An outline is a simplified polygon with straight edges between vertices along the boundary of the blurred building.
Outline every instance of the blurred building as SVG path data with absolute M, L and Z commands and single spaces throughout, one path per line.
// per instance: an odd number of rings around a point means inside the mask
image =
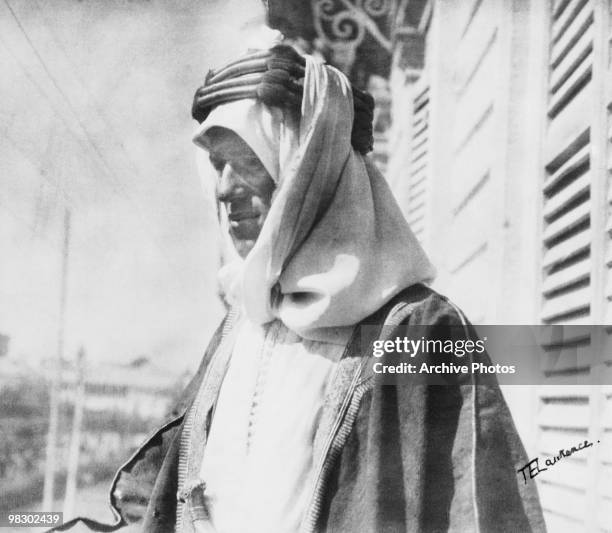
M 181 389 L 185 374 L 171 372 L 156 365 L 148 359 L 141 359 L 129 364 L 98 363 L 85 368 L 85 408 L 91 412 L 116 412 L 126 416 L 154 420 L 162 419 L 169 408 L 169 403 Z M 74 394 L 77 372 L 73 366 L 65 369 L 62 388 L 64 401 L 71 401 Z
M 0 511 L 8 511 L 35 501 L 42 491 L 45 445 L 48 426 L 48 413 L 49 397 L 47 384 L 36 366 L 20 359 L 12 359 L 7 356 L 0 359 Z
M 84 366 L 81 370 L 73 365 L 65 368 L 62 375 L 61 399 L 64 409 L 73 412 L 77 401 L 82 401 L 83 421 L 80 431 L 79 478 L 84 485 L 111 477 L 117 468 L 145 439 L 150 432 L 160 424 L 172 407 L 173 401 L 184 387 L 187 373 L 179 373 L 160 367 L 145 357 L 140 357 L 128 364 L 98 363 Z M 67 465 L 73 419 L 69 413 L 64 429 L 60 435 L 60 465 Z M 79 374 L 83 375 L 82 394 L 77 394 Z
M 107 480 L 113 475 L 118 467 L 165 417 L 185 385 L 187 374 L 160 367 L 144 356 L 127 364 L 109 363 L 96 363 L 79 369 L 73 362 L 64 361 L 60 391 L 59 428 L 57 447 L 57 479 L 61 492 L 65 480 L 74 421 L 76 402 L 80 400 L 83 416 L 79 431 L 79 484 L 83 486 Z M 38 365 L 30 364 L 26 359 L 0 358 L 0 488 L 0 511 L 35 503 L 41 499 L 46 445 L 49 423 L 49 377 L 53 372 L 54 361 L 49 359 Z M 79 395 L 79 375 L 84 376 Z
M 188 373 L 177 373 L 158 366 L 147 358 L 141 357 L 128 364 L 106 363 L 91 364 L 83 369 L 84 382 L 82 399 L 84 414 L 84 419 L 81 438 L 81 463 L 107 465 L 116 468 L 118 460 L 124 460 L 128 453 L 142 443 L 145 438 L 164 418 L 171 409 L 173 401 L 184 387 Z M 72 365 L 63 370 L 61 393 L 61 401 L 66 406 L 74 406 L 76 395 L 79 370 Z M 64 432 L 64 442 L 63 449 L 66 454 L 68 449 L 69 426 Z
M 602 384 L 608 382 L 612 364 L 612 156 L 612 68 L 611 64 L 612 6 L 602 0 L 350 0 L 313 0 L 309 2 L 268 0 L 269 23 L 291 38 L 308 40 L 357 84 L 374 92 L 380 109 L 377 117 L 375 159 L 383 169 L 408 220 L 439 270 L 435 287 L 455 300 L 476 324 L 606 324 L 610 326 L 596 339 L 566 339 L 566 351 L 590 344 L 601 359 Z M 550 531 L 612 531 L 612 386 L 543 386 L 539 387 L 509 387 L 504 391 L 531 457 L 553 456 L 561 448 L 587 439 L 601 443 L 586 456 L 574 458 L 536 478 Z M 581 368 L 571 361 L 556 368 L 570 383 L 572 375 L 593 370 Z

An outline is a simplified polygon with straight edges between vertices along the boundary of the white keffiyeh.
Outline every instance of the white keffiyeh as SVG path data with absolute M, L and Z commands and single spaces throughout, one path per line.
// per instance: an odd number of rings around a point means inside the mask
M 221 276 L 228 298 L 241 306 L 247 317 L 256 324 L 265 324 L 276 318 L 303 338 L 344 343 L 352 327 L 374 312 L 406 286 L 432 279 L 434 270 L 403 216 L 385 180 L 370 161 L 353 150 L 350 142 L 353 119 L 353 105 L 350 84 L 342 73 L 307 56 L 303 98 L 299 124 L 291 112 L 269 107 L 253 99 L 224 104 L 215 109 L 199 127 L 193 141 L 206 147 L 206 133 L 211 126 L 222 126 L 233 130 L 244 139 L 258 156 L 277 184 L 272 205 L 255 245 L 244 261 L 236 255 L 223 269 Z

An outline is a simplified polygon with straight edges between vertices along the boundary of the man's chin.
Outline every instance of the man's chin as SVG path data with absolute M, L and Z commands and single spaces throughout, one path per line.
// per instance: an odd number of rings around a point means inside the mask
M 244 259 L 248 254 L 254 246 L 255 242 L 254 240 L 241 240 L 233 239 L 234 246 L 239 256 Z
M 261 231 L 261 224 L 260 217 L 256 218 L 244 219 L 240 221 L 236 221 L 230 222 L 229 232 L 235 247 L 239 255 L 244 258 L 250 251 L 253 247 Z
M 237 235 L 232 231 L 230 231 L 230 235 L 235 248 L 238 254 L 243 258 L 245 258 L 251 250 L 255 244 L 257 238 L 242 238 Z

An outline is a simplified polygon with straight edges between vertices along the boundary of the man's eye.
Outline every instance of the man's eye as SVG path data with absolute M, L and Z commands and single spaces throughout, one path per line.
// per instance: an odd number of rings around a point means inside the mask
M 251 174 L 261 172 L 265 172 L 265 168 L 261 162 L 258 158 L 254 156 L 255 157 L 243 157 L 236 161 L 231 164 L 241 171 L 247 174 Z
M 244 165 L 249 167 L 251 168 L 255 168 L 259 167 L 263 168 L 263 164 L 261 163 L 260 159 L 254 156 L 255 157 L 245 158 L 244 163 Z

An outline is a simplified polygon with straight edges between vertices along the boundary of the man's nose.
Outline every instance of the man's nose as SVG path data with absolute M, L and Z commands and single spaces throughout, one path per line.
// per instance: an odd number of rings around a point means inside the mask
M 226 164 L 223 168 L 216 187 L 217 193 L 217 199 L 222 202 L 237 198 L 245 195 L 246 191 L 242 178 L 240 176 L 233 168 L 230 164 Z

